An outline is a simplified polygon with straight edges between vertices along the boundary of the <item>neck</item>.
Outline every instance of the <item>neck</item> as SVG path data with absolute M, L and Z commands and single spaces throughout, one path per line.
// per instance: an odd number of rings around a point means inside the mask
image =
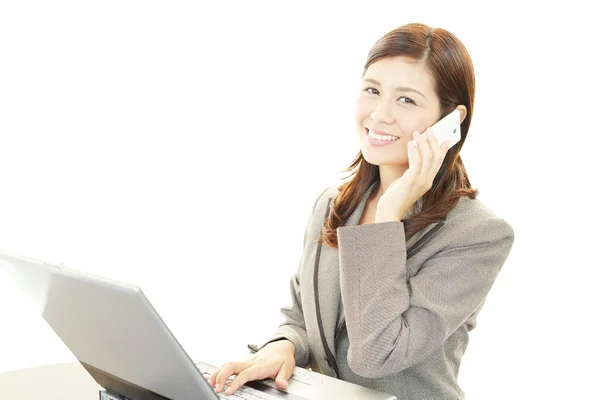
M 373 196 L 378 199 L 384 194 L 392 183 L 403 175 L 408 168 L 408 165 L 380 165 L 379 168 L 380 182 L 379 187 L 376 194 Z

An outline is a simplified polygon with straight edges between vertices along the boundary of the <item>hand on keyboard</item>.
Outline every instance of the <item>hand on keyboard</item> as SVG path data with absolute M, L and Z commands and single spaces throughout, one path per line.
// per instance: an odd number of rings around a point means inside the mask
M 274 342 L 270 343 L 258 352 L 247 359 L 242 361 L 235 361 L 226 363 L 212 373 L 207 379 L 210 385 L 214 387 L 217 393 L 223 390 L 227 382 L 232 375 L 238 375 L 229 383 L 229 387 L 225 390 L 225 394 L 229 395 L 233 393 L 240 387 L 249 381 L 258 380 L 268 378 L 274 379 L 277 387 L 281 389 L 286 389 L 288 385 L 288 381 L 294 370 L 295 364 L 295 348 L 292 342 L 285 340 L 279 340 Z

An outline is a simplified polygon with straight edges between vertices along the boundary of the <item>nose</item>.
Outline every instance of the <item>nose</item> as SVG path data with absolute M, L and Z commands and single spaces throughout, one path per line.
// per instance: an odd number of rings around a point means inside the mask
M 395 121 L 392 105 L 385 101 L 379 101 L 377 106 L 370 115 L 374 122 L 389 124 L 393 124 Z

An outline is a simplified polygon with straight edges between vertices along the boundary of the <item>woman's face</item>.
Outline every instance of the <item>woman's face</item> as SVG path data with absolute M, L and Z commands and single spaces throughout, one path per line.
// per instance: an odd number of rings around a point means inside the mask
M 363 78 L 355 112 L 359 140 L 363 157 L 370 163 L 376 165 L 408 165 L 407 146 L 415 130 L 421 133 L 436 122 L 441 116 L 439 100 L 434 90 L 434 82 L 422 63 L 406 57 L 392 57 L 378 60 L 369 66 Z M 369 137 L 369 133 L 382 135 L 386 133 L 399 138 L 393 141 L 382 141 Z

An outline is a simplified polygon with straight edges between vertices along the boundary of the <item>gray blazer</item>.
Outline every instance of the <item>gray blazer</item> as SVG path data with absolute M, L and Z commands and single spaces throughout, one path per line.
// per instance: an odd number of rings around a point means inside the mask
M 291 279 L 291 304 L 281 309 L 285 319 L 269 340 L 261 346 L 250 345 L 251 350 L 256 351 L 273 341 L 285 338 L 294 343 L 296 365 L 395 395 L 400 399 L 463 399 L 463 393 L 457 383 L 459 365 L 468 342 L 468 332 L 476 326 L 476 318 L 495 279 L 510 252 L 514 239 L 513 229 L 506 221 L 497 217 L 478 199 L 462 198 L 446 218 L 425 228 L 406 241 L 402 221 L 358 225 L 367 200 L 375 185 L 373 183 L 345 225 L 338 229 L 339 250 L 316 242 L 323 222 L 338 192 L 337 185 L 325 189 L 317 199 L 305 230 L 303 251 L 297 272 Z

